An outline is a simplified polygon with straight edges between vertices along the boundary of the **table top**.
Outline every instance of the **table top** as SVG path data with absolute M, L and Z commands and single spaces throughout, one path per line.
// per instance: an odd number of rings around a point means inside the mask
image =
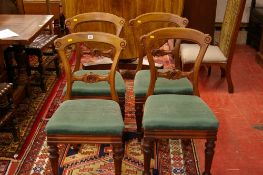
M 1 39 L 0 40 L 0 44 L 2 45 L 17 44 L 26 45 L 31 43 L 39 34 L 43 29 L 47 27 L 49 23 L 53 20 L 54 15 L 10 15 L 0 14 L 0 30 L 8 29 L 18 34 L 19 36 L 12 37 Z

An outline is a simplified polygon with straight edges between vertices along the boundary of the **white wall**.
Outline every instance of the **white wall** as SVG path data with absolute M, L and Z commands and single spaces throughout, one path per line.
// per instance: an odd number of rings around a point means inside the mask
M 216 18 L 216 22 L 222 22 L 223 20 L 226 4 L 227 0 L 217 0 L 217 9 Z M 247 0 L 246 3 L 246 4 L 243 16 L 242 23 L 248 23 L 249 17 L 249 13 L 251 4 L 251 0 Z M 256 0 L 257 2 L 257 6 L 263 6 L 263 0 Z

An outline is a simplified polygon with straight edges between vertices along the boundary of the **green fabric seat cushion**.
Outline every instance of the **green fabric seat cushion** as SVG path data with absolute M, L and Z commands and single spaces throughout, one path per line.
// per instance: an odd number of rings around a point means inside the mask
M 75 96 L 94 96 L 103 95 L 110 96 L 110 86 L 108 82 L 104 81 L 96 83 L 87 83 L 80 81 L 76 81 L 73 83 L 72 90 L 72 95 Z M 125 83 L 120 73 L 118 72 L 116 72 L 115 79 L 115 84 L 116 90 L 119 96 L 125 96 L 126 89 L 125 88 Z M 81 75 L 92 72 L 94 74 L 106 75 L 110 71 L 106 70 L 79 70 L 74 73 L 74 75 L 80 76 Z M 65 95 L 66 89 L 66 85 L 63 91 L 64 93 Z
M 48 122 L 46 126 L 45 130 L 47 134 L 62 134 L 99 135 L 111 135 L 116 136 L 122 135 L 123 129 L 124 129 L 124 125 L 119 105 L 117 102 L 111 100 L 95 99 L 81 99 L 77 100 L 68 100 L 63 102 L 55 112 Z
M 191 82 L 186 78 L 184 78 L 176 80 L 170 80 L 163 78 L 158 78 L 155 85 L 154 94 L 178 94 L 191 95 L 193 94 L 193 90 Z M 146 96 L 150 82 L 150 71 L 148 70 L 141 70 L 136 73 L 134 81 L 134 91 L 135 97 L 142 97 Z
M 170 130 L 176 129 L 181 130 L 217 130 L 219 123 L 217 119 L 213 113 L 203 100 L 199 97 L 191 95 L 183 95 L 165 94 L 163 95 L 153 95 L 149 97 L 146 101 L 144 109 L 143 122 L 143 128 L 146 130 L 163 130 L 161 129 Z

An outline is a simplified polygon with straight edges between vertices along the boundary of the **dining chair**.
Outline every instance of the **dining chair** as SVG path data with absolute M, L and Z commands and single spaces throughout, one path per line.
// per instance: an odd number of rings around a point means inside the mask
M 13 84 L 11 83 L 0 83 L 0 131 L 11 132 L 15 141 L 18 141 L 20 137 L 19 130 L 16 125 L 15 112 L 16 114 L 16 106 L 13 101 Z
M 143 139 L 144 169 L 144 175 L 150 175 L 150 163 L 152 152 L 152 147 L 155 140 L 162 139 L 206 139 L 205 150 L 205 170 L 203 174 L 207 175 L 211 174 L 210 170 L 214 153 L 215 144 L 219 122 L 213 113 L 204 101 L 199 97 L 198 84 L 198 75 L 201 63 L 211 39 L 209 35 L 193 29 L 187 28 L 182 28 L 168 27 L 166 28 L 158 29 L 151 32 L 142 38 L 147 54 L 151 69 L 151 76 L 150 85 L 147 94 L 147 99 L 145 103 L 143 118 L 143 128 L 144 132 Z M 193 42 L 199 45 L 200 47 L 194 66 L 190 71 L 182 71 L 177 69 L 162 71 L 159 70 L 154 67 L 154 62 L 153 57 L 157 49 L 154 45 L 156 41 L 170 38 Z M 169 80 L 176 80 L 186 77 L 190 79 L 193 87 L 193 95 L 163 94 L 154 95 L 156 85 L 158 78 L 165 78 Z
M 136 45 L 138 53 L 138 64 L 134 80 L 135 109 L 136 117 L 137 132 L 140 133 L 141 131 L 143 110 L 143 106 L 146 100 L 147 91 L 150 83 L 150 70 L 141 70 L 143 67 L 143 60 L 146 54 L 145 49 L 143 45 L 140 41 L 140 37 L 145 34 L 155 29 L 170 26 L 182 27 L 182 28 L 186 27 L 188 23 L 187 19 L 174 14 L 169 13 L 157 12 L 152 12 L 150 13 L 143 14 L 129 21 L 130 26 L 132 27 Z M 162 78 L 159 78 L 156 84 L 156 88 L 155 89 L 154 94 L 163 94 L 167 93 L 172 94 L 192 94 L 193 90 L 191 84 L 187 78 L 180 80 L 172 81 L 172 82 Z M 173 57 L 175 62 L 175 66 L 178 66 L 179 52 L 180 40 L 176 40 L 174 48 Z M 168 40 L 155 43 L 156 47 L 161 47 Z M 171 83 L 177 85 L 172 88 Z M 161 55 L 167 55 L 166 53 Z M 155 65 L 158 69 L 159 67 Z
M 125 19 L 116 15 L 104 12 L 90 12 L 88 13 L 84 13 L 76 15 L 70 18 L 66 19 L 65 23 L 67 28 L 69 31 L 69 33 L 73 33 L 82 31 L 82 32 L 86 31 L 99 30 L 104 32 L 111 33 L 115 34 L 116 36 L 120 36 L 120 34 L 124 25 L 125 21 Z M 101 56 L 101 57 L 97 59 L 92 62 L 83 64 L 83 69 L 94 70 L 110 69 L 112 63 L 112 59 L 104 56 Z M 83 52 L 90 55 L 95 57 L 96 56 L 95 52 L 90 51 L 86 51 L 86 52 L 80 49 L 80 46 L 77 46 L 76 49 L 77 54 L 77 58 L 75 67 L 75 71 L 79 70 L 80 66 L 80 62 Z M 95 24 L 99 24 L 96 28 Z M 113 27 L 111 26 L 114 26 L 114 30 L 112 29 Z M 86 25 L 91 25 L 89 26 L 84 26 Z
M 56 72 L 56 76 L 59 77 L 60 73 L 59 59 L 54 46 L 53 44 L 58 35 L 54 34 L 53 28 L 53 24 L 51 23 L 50 22 L 48 30 L 44 32 L 39 34 L 35 40 L 30 44 L 25 46 L 26 64 L 26 71 L 31 80 L 31 85 L 33 85 L 40 86 L 43 92 L 47 91 L 46 90 L 45 81 L 45 71 L 54 71 Z M 45 3 L 46 1 L 47 14 L 51 14 L 50 7 L 50 0 L 46 0 Z M 35 78 L 36 77 L 31 75 L 37 71 L 39 75 L 36 81 L 32 82 Z
M 234 90 L 231 74 L 231 68 L 234 50 L 236 45 L 237 38 L 242 17 L 246 1 L 247 0 L 228 0 L 227 3 L 221 31 L 218 45 L 210 45 L 207 50 L 206 54 L 204 57 L 202 64 L 208 66 L 216 65 L 220 67 L 221 71 L 221 77 L 225 76 L 227 81 L 228 87 L 228 92 L 233 94 Z M 198 52 L 199 46 L 195 44 L 182 44 L 180 47 L 180 51 L 182 66 L 183 69 L 187 69 L 187 65 L 194 64 L 196 56 Z M 210 76 L 211 70 L 210 68 L 208 73 Z
M 147 69 L 149 68 L 149 64 L 146 57 L 143 47 L 140 41 L 140 37 L 145 34 L 149 32 L 159 28 L 171 26 L 182 27 L 186 27 L 188 23 L 187 19 L 175 14 L 162 12 L 149 12 L 151 13 L 146 13 L 138 16 L 135 18 L 130 20 L 129 23 L 130 27 L 131 27 L 134 39 L 136 51 L 138 56 L 138 59 L 131 63 L 137 65 L 136 72 L 137 72 L 142 69 L 142 68 Z M 157 64 L 154 65 L 158 68 L 163 68 L 163 65 Z M 178 49 L 178 44 L 181 41 L 177 41 L 176 45 Z M 161 46 L 167 42 L 163 43 L 157 43 Z M 174 60 L 177 61 L 177 59 Z
M 52 170 L 55 175 L 58 175 L 58 144 L 75 144 L 98 143 L 108 143 L 113 145 L 113 156 L 116 175 L 121 175 L 121 167 L 123 155 L 123 146 L 122 137 L 124 125 L 120 108 L 118 94 L 115 87 L 116 79 L 115 80 L 117 65 L 119 60 L 119 56 L 122 50 L 126 46 L 126 41 L 115 35 L 101 32 L 80 32 L 76 33 L 70 34 L 56 40 L 55 43 L 56 48 L 60 56 L 62 62 L 66 77 L 67 91 L 66 89 L 65 101 L 60 104 L 60 105 L 48 122 L 45 129 L 47 136 L 47 142 L 48 148 L 50 154 L 49 159 L 51 163 Z M 109 45 L 114 50 L 112 54 L 114 59 L 110 71 L 104 72 L 89 71 L 89 70 L 76 74 L 72 74 L 71 67 L 66 53 L 68 46 L 79 43 L 81 42 L 94 43 L 104 43 Z M 87 89 L 90 85 L 95 92 L 97 90 L 91 85 L 104 83 L 109 85 L 111 99 L 77 99 L 73 100 L 71 97 L 72 85 L 80 82 L 85 84 Z
M 74 70 L 74 74 L 80 74 L 84 71 L 82 69 L 87 70 L 91 70 L 96 72 L 100 72 L 102 73 L 110 69 L 113 62 L 113 57 L 108 56 L 112 53 L 112 49 L 102 44 L 95 43 L 95 46 L 93 43 L 87 44 L 88 43 L 78 43 L 75 45 L 76 57 Z M 93 30 L 97 31 L 104 27 L 105 30 L 101 31 L 114 34 L 119 37 L 125 21 L 124 19 L 113 14 L 102 12 L 91 12 L 89 13 L 84 13 L 74 16 L 70 18 L 66 19 L 65 23 L 70 33 L 74 33 L 82 31 L 87 31 L 86 27 L 90 27 L 89 30 Z M 71 95 L 77 98 L 94 98 L 92 97 L 101 98 L 111 98 L 109 87 L 107 83 L 96 84 L 91 88 L 87 88 L 87 84 L 79 82 L 72 85 L 72 93 Z M 125 94 L 126 90 L 125 87 L 125 83 L 120 73 L 116 71 L 116 89 L 118 93 L 123 117 L 125 113 Z M 80 70 L 81 59 L 83 56 L 83 54 L 87 54 L 92 57 L 95 57 L 95 61 L 91 64 L 82 64 L 82 68 Z M 82 50 L 81 46 L 82 46 L 84 44 L 88 47 L 88 51 Z M 94 24 L 94 23 L 100 25 L 92 28 L 92 26 L 85 26 L 85 25 Z

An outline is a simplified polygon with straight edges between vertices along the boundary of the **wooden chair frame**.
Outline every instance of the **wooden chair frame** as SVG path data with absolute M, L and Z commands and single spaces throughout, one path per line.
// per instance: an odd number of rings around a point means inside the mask
M 170 27 L 156 30 L 151 32 L 143 37 L 142 39 L 147 52 L 147 56 L 149 60 L 151 73 L 151 82 L 148 91 L 147 97 L 153 95 L 155 83 L 158 77 L 163 77 L 169 79 L 179 79 L 185 77 L 192 79 L 193 87 L 194 91 L 194 95 L 199 96 L 198 85 L 198 75 L 201 63 L 206 51 L 208 46 L 212 39 L 209 35 L 203 33 L 196 30 L 184 28 L 174 28 Z M 193 68 L 193 70 L 186 72 L 178 70 L 169 71 L 165 72 L 158 72 L 154 65 L 153 54 L 153 47 L 154 43 L 160 39 L 169 39 L 174 37 L 176 39 L 185 40 L 197 43 L 200 47 L 199 53 Z M 150 130 L 144 129 L 143 147 L 144 159 L 144 175 L 150 175 L 150 162 L 152 153 L 152 149 L 154 141 L 160 139 L 206 139 L 205 160 L 205 170 L 204 175 L 211 175 L 210 171 L 213 157 L 214 153 L 215 143 L 217 136 L 217 130 L 183 130 L 179 129 L 169 130 L 161 130 L 157 129 L 155 130 Z
M 114 24 L 115 28 L 115 32 L 116 36 L 119 36 L 125 23 L 125 19 L 121 17 L 119 17 L 113 14 L 102 12 L 91 12 L 89 13 L 85 13 L 79 14 L 70 18 L 66 19 L 65 23 L 67 28 L 68 28 L 70 33 L 76 33 L 77 31 L 77 27 L 82 24 L 84 23 L 95 22 L 106 22 Z M 76 48 L 76 61 L 75 65 L 74 72 L 79 70 L 80 69 L 80 65 L 81 53 L 80 46 L 81 45 L 77 44 L 75 50 Z M 91 70 L 108 69 L 112 66 L 109 64 L 99 64 L 101 65 L 87 66 L 85 69 Z M 119 97 L 120 103 L 119 101 L 120 104 L 123 116 L 124 116 L 125 112 L 125 96 L 121 96 Z M 101 51 L 100 55 L 106 55 L 110 53 L 112 51 L 109 50 L 105 51 Z M 97 98 L 103 98 L 103 99 L 112 97 L 102 96 Z M 84 98 L 80 96 L 79 96 L 75 96 L 75 98 Z M 87 98 L 91 98 L 89 97 L 84 97 Z
M 114 35 L 101 32 L 80 32 L 67 35 L 62 38 L 57 39 L 55 42 L 56 49 L 57 49 L 61 59 L 65 72 L 67 80 L 67 89 L 65 97 L 65 101 L 71 99 L 71 95 L 72 83 L 75 81 L 83 81 L 87 83 L 94 83 L 102 81 L 108 81 L 110 85 L 111 91 L 111 99 L 119 103 L 118 95 L 115 89 L 115 78 L 116 68 L 119 60 L 119 56 L 122 50 L 126 45 L 126 41 Z M 74 44 L 81 42 L 90 42 L 91 40 L 95 42 L 101 42 L 110 44 L 115 47 L 115 52 L 112 66 L 109 75 L 98 75 L 90 73 L 86 74 L 82 76 L 76 76 L 72 75 L 71 68 L 66 55 L 65 50 L 69 45 Z M 50 159 L 52 167 L 53 173 L 56 175 L 58 174 L 58 149 L 57 144 L 61 143 L 66 144 L 72 144 L 99 143 L 108 143 L 113 144 L 113 156 L 115 164 L 115 175 L 121 175 L 121 164 L 124 153 L 122 148 L 123 140 L 122 136 L 102 135 L 63 135 L 47 134 L 47 143 L 49 147 Z
M 138 64 L 136 69 L 136 73 L 137 72 L 142 69 L 143 58 L 146 54 L 143 46 L 140 40 L 140 37 L 149 32 L 144 32 L 143 29 L 143 25 L 145 24 L 149 24 L 149 23 L 154 25 L 154 23 L 163 22 L 165 26 L 162 27 L 167 27 L 168 23 L 173 24 L 179 27 L 183 27 L 183 28 L 187 26 L 189 22 L 187 18 L 184 18 L 175 14 L 162 12 L 149 12 L 151 13 L 147 13 L 137 16 L 136 18 L 129 20 L 129 24 L 132 30 L 135 42 L 135 47 L 137 52 L 138 58 Z M 177 40 L 175 46 L 177 50 L 178 54 L 180 50 L 178 50 L 180 42 L 181 41 Z M 141 31 L 141 33 L 139 32 L 137 31 Z
M 136 73 L 137 72 L 142 69 L 143 65 L 142 66 L 143 58 L 146 54 L 143 44 L 140 39 L 141 35 L 136 31 L 141 30 L 142 30 L 144 24 L 152 23 L 163 22 L 167 25 L 168 22 L 176 25 L 183 28 L 186 27 L 189 21 L 187 19 L 174 14 L 161 12 L 153 12 L 149 13 L 143 14 L 133 19 L 132 18 L 129 22 L 130 27 L 131 26 L 136 44 L 135 45 L 137 51 L 138 59 L 138 64 L 136 69 Z M 144 97 L 135 97 L 135 108 L 136 118 L 137 132 L 139 133 L 141 132 L 142 122 L 143 110 L 143 106 L 147 98 L 146 96 Z M 175 47 L 175 53 L 174 55 L 178 57 L 174 60 L 178 62 L 179 56 L 179 50 L 180 40 L 176 40 Z M 178 65 L 180 65 L 179 62 Z
M 221 77 L 225 76 L 228 84 L 228 92 L 233 94 L 234 90 L 232 79 L 231 76 L 231 71 L 232 61 L 238 35 L 239 29 L 241 22 L 245 5 L 246 4 L 246 0 L 240 0 L 236 1 L 228 0 L 226 8 L 223 22 L 218 46 L 227 59 L 226 62 L 214 62 L 216 61 L 211 62 L 207 61 L 202 63 L 202 64 L 208 66 L 206 67 L 210 67 L 208 71 L 209 76 L 211 72 L 211 66 L 214 65 L 219 66 L 221 70 Z M 234 13 L 238 15 L 237 16 L 233 18 L 230 13 Z M 182 65 L 183 70 L 188 65 Z M 238 4 L 233 4 L 238 1 Z
M 82 24 L 92 22 L 106 22 L 114 24 L 115 28 L 115 32 L 116 36 L 119 36 L 125 23 L 125 19 L 121 17 L 119 17 L 113 14 L 102 12 L 91 12 L 89 13 L 85 13 L 79 14 L 68 19 L 66 19 L 65 23 L 70 33 L 74 33 L 78 32 L 76 28 Z M 80 53 L 81 55 L 80 47 L 77 47 L 76 49 L 77 53 L 77 57 L 75 69 L 74 71 L 75 71 L 79 70 L 80 66 Z M 100 69 L 100 67 L 96 68 L 93 69 Z

